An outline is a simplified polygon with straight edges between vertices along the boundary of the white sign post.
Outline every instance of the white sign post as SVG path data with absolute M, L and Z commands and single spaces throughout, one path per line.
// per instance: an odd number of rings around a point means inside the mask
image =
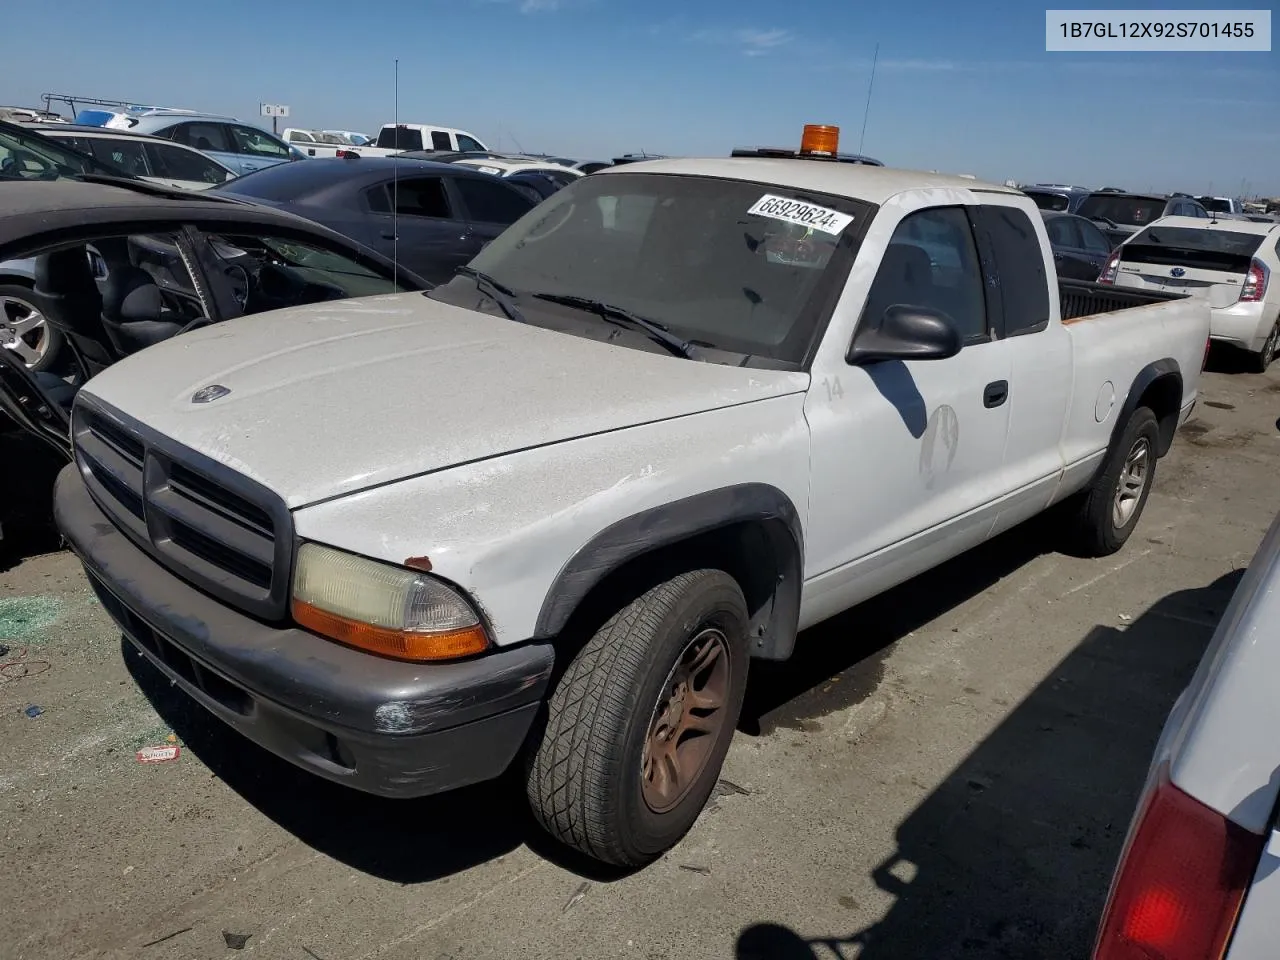
M 272 124 L 273 134 L 278 135 L 278 118 L 289 116 L 289 106 L 273 104 L 261 103 L 261 116 L 272 118 Z

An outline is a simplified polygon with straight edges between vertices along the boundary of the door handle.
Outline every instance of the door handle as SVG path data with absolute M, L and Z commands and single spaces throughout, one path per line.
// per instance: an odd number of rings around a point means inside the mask
M 392 240 L 396 239 L 395 233 L 387 231 L 382 231 L 380 234 L 380 238 L 388 240 Z
M 985 407 L 990 408 L 998 407 L 1004 403 L 1008 397 L 1009 390 L 1007 381 L 999 380 L 988 384 L 984 390 L 983 398 Z

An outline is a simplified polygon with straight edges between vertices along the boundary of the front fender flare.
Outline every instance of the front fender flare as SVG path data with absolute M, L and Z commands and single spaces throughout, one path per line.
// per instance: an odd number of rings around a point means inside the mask
M 753 656 L 768 659 L 785 659 L 793 650 L 798 621 L 803 574 L 803 533 L 798 512 L 787 494 L 767 483 L 746 483 L 711 490 L 642 511 L 609 525 L 574 553 L 561 568 L 543 602 L 536 622 L 535 639 L 549 639 L 561 632 L 580 603 L 603 579 L 626 563 L 693 537 L 740 523 L 755 523 L 764 531 L 777 576 L 770 599 L 753 617 L 750 641 Z

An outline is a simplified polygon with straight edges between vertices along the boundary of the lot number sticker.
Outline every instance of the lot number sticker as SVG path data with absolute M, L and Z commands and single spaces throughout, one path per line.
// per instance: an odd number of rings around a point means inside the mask
M 852 216 L 827 208 L 774 195 L 764 195 L 749 209 L 748 213 L 809 227 L 833 235 L 838 234 L 853 220 Z

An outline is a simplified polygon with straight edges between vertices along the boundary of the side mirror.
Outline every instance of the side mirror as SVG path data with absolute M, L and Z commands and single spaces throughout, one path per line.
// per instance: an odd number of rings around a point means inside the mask
M 955 356 L 962 348 L 962 339 L 954 320 L 944 312 L 913 305 L 896 304 L 886 309 L 878 324 L 859 329 L 846 355 L 847 363 L 858 365 L 887 360 L 938 360 Z

